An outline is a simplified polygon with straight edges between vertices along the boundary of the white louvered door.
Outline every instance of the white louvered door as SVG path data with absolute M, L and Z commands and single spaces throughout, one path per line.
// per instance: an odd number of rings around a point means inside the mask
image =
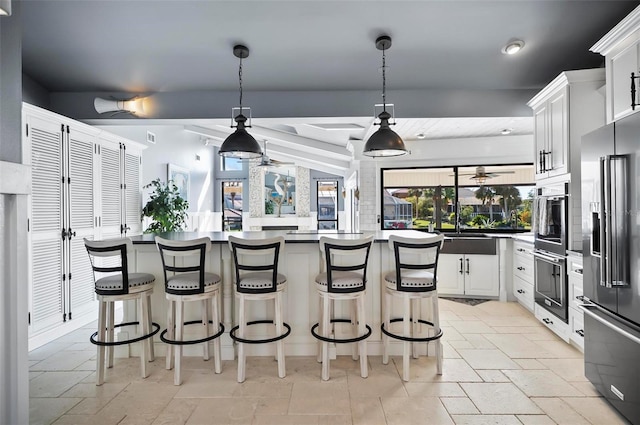
M 70 238 L 67 257 L 69 266 L 69 297 L 68 302 L 69 316 L 81 314 L 95 308 L 95 295 L 92 270 L 88 255 L 84 245 L 83 238 L 94 239 L 97 226 L 96 219 L 96 209 L 94 199 L 94 182 L 96 178 L 94 167 L 94 155 L 96 151 L 95 136 L 71 127 L 68 137 L 68 153 L 69 175 L 70 179 L 68 183 L 69 217 L 68 221 Z
M 101 230 L 100 239 L 116 238 L 121 236 L 121 226 L 123 222 L 121 215 L 122 211 L 122 191 L 121 186 L 122 164 L 120 151 L 122 144 L 101 139 L 99 150 L 100 154 L 100 199 L 101 207 L 100 222 Z
M 142 209 L 141 178 L 141 152 L 127 148 L 125 152 L 124 162 L 125 166 L 124 180 L 125 184 L 125 214 L 124 212 L 126 233 L 127 236 L 138 235 L 142 233 L 141 209 Z
M 26 141 L 30 148 L 30 158 L 32 170 L 32 194 L 30 198 L 30 288 L 29 295 L 30 303 L 31 333 L 36 333 L 62 322 L 65 314 L 63 277 L 65 273 L 63 269 L 63 242 L 62 238 L 63 218 L 62 166 L 63 162 L 62 129 L 60 122 L 29 116 L 26 121 L 28 132 Z

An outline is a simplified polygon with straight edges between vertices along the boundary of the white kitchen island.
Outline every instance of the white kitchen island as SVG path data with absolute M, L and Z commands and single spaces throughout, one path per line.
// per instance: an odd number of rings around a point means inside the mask
M 182 232 L 159 235 L 165 238 L 180 239 L 191 239 L 207 236 L 212 239 L 212 248 L 207 257 L 207 271 L 219 274 L 223 280 L 222 299 L 222 314 L 225 331 L 221 338 L 223 359 L 234 359 L 234 345 L 227 332 L 238 322 L 235 308 L 233 262 L 228 245 L 228 235 L 254 239 L 285 235 L 285 252 L 281 254 L 279 271 L 287 276 L 287 287 L 284 293 L 284 319 L 291 327 L 291 333 L 285 340 L 286 356 L 316 355 L 318 341 L 311 335 L 310 329 L 318 320 L 318 298 L 314 278 L 320 272 L 321 260 L 318 241 L 323 236 L 345 239 L 354 239 L 374 234 L 374 241 L 370 254 L 367 272 L 366 315 L 368 324 L 372 329 L 372 334 L 367 340 L 370 355 L 382 355 L 381 325 L 382 273 L 394 269 L 393 258 L 387 244 L 390 235 L 396 233 L 406 236 L 422 237 L 425 233 L 409 230 L 353 233 L 337 233 L 333 231 L 289 231 L 237 232 Z M 153 319 L 163 330 L 166 325 L 167 305 L 164 292 L 164 280 L 161 259 L 154 241 L 154 235 L 132 236 L 134 247 L 132 262 L 135 271 L 151 273 L 157 277 L 151 303 Z M 259 344 L 247 346 L 248 355 L 275 355 L 275 344 Z M 200 305 L 197 303 L 185 303 L 185 321 L 200 319 Z M 250 331 L 257 337 L 264 337 L 274 330 L 270 325 L 250 326 Z M 252 312 L 256 318 L 266 318 L 266 303 L 256 303 Z M 332 354 L 351 354 L 351 344 L 340 344 L 332 347 Z M 196 325 L 184 328 L 187 338 L 199 338 L 202 330 Z M 135 305 L 124 305 L 124 320 L 134 320 Z M 201 346 L 186 345 L 185 355 L 197 356 L 201 354 Z M 350 330 L 348 326 L 337 324 L 336 329 L 337 336 L 345 337 Z M 391 340 L 391 354 L 401 354 L 402 343 Z M 166 348 L 156 334 L 155 343 L 158 355 L 163 355 Z M 340 304 L 337 316 L 347 318 L 349 310 Z M 132 350 L 135 356 L 138 344 L 133 344 Z M 123 331 L 121 338 L 127 338 L 127 334 Z

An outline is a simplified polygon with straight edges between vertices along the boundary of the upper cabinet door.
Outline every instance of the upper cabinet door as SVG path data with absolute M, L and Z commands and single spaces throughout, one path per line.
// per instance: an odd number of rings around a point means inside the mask
M 545 160 L 544 156 L 547 149 L 548 131 L 547 106 L 544 104 L 534 111 L 534 137 L 535 151 L 534 155 L 536 179 L 542 178 L 547 176 L 545 165 Z
M 548 175 L 553 176 L 566 173 L 568 172 L 569 145 L 568 122 L 569 113 L 568 108 L 568 93 L 569 87 L 565 87 L 549 99 L 548 106 L 549 129 L 548 154 L 546 159 L 547 165 Z
M 639 43 L 634 43 L 616 55 L 612 55 L 608 63 L 611 69 L 609 74 L 612 81 L 612 89 L 610 106 L 612 109 L 612 116 L 614 121 L 632 113 L 631 102 L 631 81 L 630 77 L 632 72 L 638 75 L 639 70 L 638 65 L 638 49 Z M 636 88 L 640 89 L 640 85 L 636 79 Z M 638 90 L 636 97 L 636 102 L 638 102 L 638 94 L 640 90 Z M 636 110 L 640 109 L 636 106 Z

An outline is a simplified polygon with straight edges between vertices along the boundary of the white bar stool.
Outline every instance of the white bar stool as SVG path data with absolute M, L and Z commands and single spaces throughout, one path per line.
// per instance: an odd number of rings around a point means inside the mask
M 167 317 L 167 328 L 160 334 L 160 339 L 167 344 L 166 369 L 170 370 L 173 366 L 173 354 L 175 354 L 174 385 L 181 385 L 181 364 L 183 345 L 203 344 L 203 360 L 209 360 L 209 341 L 213 340 L 214 350 L 214 369 L 216 374 L 221 373 L 221 356 L 220 337 L 224 331 L 224 325 L 220 322 L 221 280 L 219 275 L 205 271 L 206 259 L 206 254 L 211 248 L 211 240 L 207 237 L 189 240 L 169 240 L 156 236 L 155 240 L 162 259 L 164 274 L 166 298 L 169 302 Z M 184 302 L 201 301 L 201 320 L 184 321 Z M 203 328 L 204 338 L 191 340 L 184 340 L 184 325 L 200 324 Z M 179 261 L 183 265 L 176 265 Z
M 321 342 L 321 349 L 319 353 L 322 363 L 322 380 L 329 380 L 330 376 L 329 367 L 329 343 L 358 343 L 358 351 L 354 344 L 353 359 L 357 360 L 359 352 L 361 375 L 364 378 L 368 377 L 367 350 L 366 340 L 371 334 L 371 327 L 366 324 L 365 309 L 366 283 L 366 269 L 373 236 L 359 239 L 340 239 L 325 237 L 320 237 L 320 249 L 323 254 L 325 271 L 315 277 L 316 286 L 320 299 L 320 315 L 319 322 L 313 325 L 310 333 Z M 352 301 L 351 318 L 347 319 L 333 317 L 334 301 Z M 355 335 L 351 338 L 336 338 L 335 333 L 332 329 L 334 323 L 351 323 Z M 315 332 L 318 327 L 320 332 Z
M 395 262 L 395 270 L 389 272 L 384 276 L 385 286 L 382 330 L 383 336 L 383 364 L 388 364 L 389 337 L 399 340 L 404 341 L 403 354 L 403 381 L 409 381 L 410 371 L 410 353 L 413 347 L 413 357 L 418 359 L 417 343 L 434 341 L 436 345 L 437 374 L 442 375 L 442 346 L 440 340 L 443 334 L 439 324 L 438 296 L 437 291 L 437 268 L 440 250 L 444 239 L 443 235 L 433 235 L 417 238 L 411 238 L 393 235 L 389 239 L 389 248 L 393 254 Z M 401 298 L 403 315 L 399 318 L 391 318 L 393 297 Z M 424 299 L 431 299 L 431 318 L 420 318 L 421 311 L 420 302 Z M 391 323 L 402 322 L 402 333 L 391 333 Z M 420 324 L 427 326 L 431 336 L 419 336 L 419 328 Z
M 114 346 L 133 343 L 141 340 L 141 373 L 143 378 L 147 378 L 147 362 L 155 360 L 152 338 L 160 329 L 159 324 L 151 322 L 151 312 L 150 297 L 153 291 L 155 276 L 148 273 L 128 273 L 127 252 L 132 251 L 133 247 L 130 238 L 124 238 L 96 241 L 89 240 L 85 238 L 84 243 L 88 253 L 93 270 L 95 289 L 99 303 L 98 331 L 91 335 L 90 341 L 97 346 L 96 385 L 104 384 L 105 366 L 105 348 L 107 348 L 106 359 L 109 368 L 113 367 L 113 354 Z M 114 302 L 137 300 L 138 321 L 114 325 Z M 126 340 L 114 341 L 114 328 L 133 325 L 139 325 L 141 329 L 140 336 Z
M 278 376 L 283 379 L 286 375 L 284 345 L 284 340 L 291 332 L 290 326 L 283 321 L 283 310 L 282 295 L 286 285 L 286 276 L 278 272 L 279 253 L 284 250 L 284 236 L 264 239 L 247 239 L 229 236 L 229 243 L 235 267 L 235 291 L 238 302 L 238 325 L 231 329 L 230 336 L 238 345 L 238 371 L 237 382 L 245 382 L 246 362 L 245 344 L 258 344 L 276 342 L 276 356 L 278 364 Z M 249 321 L 247 315 L 246 301 L 274 300 L 274 320 L 269 319 Z M 255 324 L 275 324 L 275 336 L 271 338 L 259 339 L 248 339 L 247 334 L 247 327 Z

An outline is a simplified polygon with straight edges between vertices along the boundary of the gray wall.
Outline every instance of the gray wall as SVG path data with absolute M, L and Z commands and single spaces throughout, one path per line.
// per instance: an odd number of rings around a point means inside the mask
M 21 135 L 22 85 L 21 36 L 21 24 L 19 14 L 19 4 L 15 3 L 13 16 L 0 18 L 0 123 L 0 160 L 11 162 L 21 162 Z
M 22 95 L 23 101 L 42 108 L 45 109 L 51 110 L 49 91 L 28 75 L 23 73 L 22 76 Z

